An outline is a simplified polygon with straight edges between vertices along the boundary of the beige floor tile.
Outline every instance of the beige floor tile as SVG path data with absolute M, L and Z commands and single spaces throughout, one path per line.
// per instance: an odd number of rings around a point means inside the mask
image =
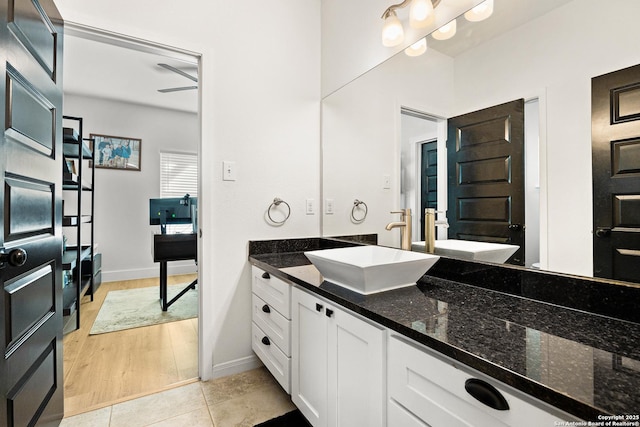
M 113 406 L 110 427 L 139 427 L 146 426 L 163 421 L 204 408 L 206 408 L 206 403 L 199 383 L 193 383 L 185 386 L 118 404 Z
M 209 411 L 206 407 L 185 414 L 162 421 L 158 423 L 151 424 L 149 427 L 214 427 L 214 425 L 210 415 Z
M 96 410 L 75 416 L 63 419 L 59 427 L 109 427 L 110 423 L 111 413 L 112 407 L 107 407 L 102 409 Z
M 253 391 L 241 395 L 215 404 L 210 404 L 209 408 L 216 427 L 249 427 L 262 422 L 281 415 L 294 409 L 295 408 L 289 397 L 278 384 L 273 383 L 253 388 Z
M 278 384 L 265 367 L 259 368 L 241 373 L 201 383 L 205 398 L 209 406 L 243 395 L 265 385 L 273 385 Z

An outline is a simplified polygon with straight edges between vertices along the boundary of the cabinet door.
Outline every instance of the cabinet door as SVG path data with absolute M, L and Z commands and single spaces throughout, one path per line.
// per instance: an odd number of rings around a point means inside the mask
M 327 323 L 325 315 L 326 303 L 318 298 L 294 288 L 292 292 L 292 400 L 309 422 L 315 427 L 327 427 Z
M 384 425 L 385 416 L 385 382 L 386 370 L 384 362 L 385 344 L 385 330 L 364 321 L 347 312 L 337 309 L 328 308 L 325 312 L 328 325 L 328 372 L 327 377 L 329 394 L 328 409 L 328 427 L 345 427 L 363 425 L 370 427 L 380 427 Z

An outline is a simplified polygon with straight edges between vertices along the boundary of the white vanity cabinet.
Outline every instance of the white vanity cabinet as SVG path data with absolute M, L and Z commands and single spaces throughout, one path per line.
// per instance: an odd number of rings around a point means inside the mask
M 292 399 L 295 404 L 314 427 L 354 426 L 381 427 L 386 425 L 385 388 L 385 359 L 386 333 L 385 329 L 333 305 L 326 300 L 294 287 L 292 293 Z
M 403 337 L 391 334 L 388 341 L 387 365 L 388 381 L 388 427 L 441 427 L 472 426 L 476 427 L 523 426 L 549 426 L 558 425 L 561 420 L 577 420 L 571 415 L 561 414 L 555 409 L 548 405 L 509 387 L 478 372 L 435 353 L 428 349 Z M 486 399 L 499 399 L 501 394 L 509 409 L 497 410 L 474 398 L 467 390 L 465 384 L 469 381 L 469 388 L 473 388 Z
M 263 363 L 288 394 L 291 389 L 291 319 L 291 284 L 272 275 L 252 265 L 252 348 Z

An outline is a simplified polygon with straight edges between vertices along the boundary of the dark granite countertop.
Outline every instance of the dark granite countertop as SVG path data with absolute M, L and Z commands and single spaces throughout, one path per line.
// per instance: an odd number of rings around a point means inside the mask
M 294 239 L 296 245 L 267 247 L 264 242 L 250 242 L 250 262 L 276 276 L 292 282 L 492 377 L 584 420 L 597 420 L 599 415 L 636 415 L 640 412 L 640 324 L 634 320 L 636 313 L 616 317 L 601 315 L 596 303 L 594 312 L 559 305 L 556 296 L 538 300 L 522 296 L 522 292 L 507 289 L 501 284 L 477 286 L 426 274 L 415 286 L 364 296 L 326 281 L 304 255 L 303 251 L 344 245 L 329 239 Z M 528 283 L 549 280 L 556 286 L 565 281 L 568 287 L 577 286 L 570 278 L 544 274 L 525 278 Z M 637 296 L 637 289 L 626 289 L 625 298 Z M 444 276 L 442 267 L 432 268 L 438 276 Z M 441 263 L 450 269 L 452 260 L 443 259 Z M 504 267 L 506 276 L 513 273 Z M 631 305 L 637 307 L 635 298 Z M 495 276 L 495 265 L 491 274 Z

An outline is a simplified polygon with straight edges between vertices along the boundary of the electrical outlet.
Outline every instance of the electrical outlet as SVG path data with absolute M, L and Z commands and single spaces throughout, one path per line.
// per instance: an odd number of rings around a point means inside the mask
M 332 215 L 334 212 L 334 200 L 332 199 L 326 199 L 325 202 L 325 214 L 330 215 Z
M 312 215 L 315 213 L 314 208 L 314 199 L 309 198 L 307 199 L 306 200 L 306 214 L 308 215 Z

